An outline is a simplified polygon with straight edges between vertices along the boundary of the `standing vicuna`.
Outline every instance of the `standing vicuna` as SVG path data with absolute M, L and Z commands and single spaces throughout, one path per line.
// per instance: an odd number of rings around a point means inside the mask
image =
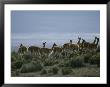
M 71 39 L 69 43 L 65 43 L 63 46 L 63 49 L 67 49 L 65 50 L 69 49 L 71 43 Z
M 45 48 L 46 42 L 43 42 L 43 48 Z
M 28 48 L 28 52 L 32 53 L 30 54 L 40 55 L 40 47 L 35 46 L 31 46 Z
M 47 48 L 45 48 L 46 44 L 46 42 L 43 42 L 43 48 L 40 48 L 40 54 L 44 56 L 44 55 L 48 55 L 51 51 L 51 49 Z
M 20 46 L 18 50 L 18 53 L 23 54 L 27 52 L 27 48 L 21 44 L 20 45 Z
M 94 49 L 96 49 L 96 52 L 100 52 L 99 38 L 97 36 L 96 38 L 96 44 L 94 45 Z
M 81 37 L 78 37 L 78 43 L 77 41 L 78 46 L 78 50 L 81 50 L 82 48 Z
M 69 43 L 65 43 L 63 46 L 62 53 L 66 58 L 69 54 L 68 54 L 70 50 L 70 45 L 72 44 L 72 40 L 71 39 Z
M 86 40 L 82 39 L 82 45 L 83 49 L 89 49 L 89 47 L 90 43 L 85 41 Z
M 72 44 L 72 41 L 70 45 L 70 50 L 74 50 L 72 51 L 77 50 L 75 51 L 79 50 L 81 38 L 79 37 L 78 36 L 78 40 L 77 44 Z
M 97 40 L 96 45 L 98 49 L 99 39 L 99 38 L 97 38 Z
M 62 48 L 57 46 L 54 42 L 52 49 L 54 53 L 61 53 L 62 52 Z
M 49 55 L 49 56 L 53 55 L 55 56 L 58 55 L 56 56 L 61 57 L 61 54 L 63 50 L 60 46 L 59 48 L 56 43 L 54 43 L 51 49 L 52 49 Z
M 97 44 L 99 44 L 95 41 L 97 41 L 97 37 L 96 36 L 94 40 L 92 44 L 91 42 L 89 47 L 91 48 L 89 49 L 96 49 L 97 48 Z
M 99 38 L 95 37 L 95 41 L 94 39 L 93 43 L 86 42 L 83 38 L 82 40 L 83 46 L 83 48 L 88 49 L 96 49 L 98 45 L 99 41 Z
M 53 48 L 57 46 L 57 45 L 55 42 L 52 47 L 52 49 L 55 49 Z

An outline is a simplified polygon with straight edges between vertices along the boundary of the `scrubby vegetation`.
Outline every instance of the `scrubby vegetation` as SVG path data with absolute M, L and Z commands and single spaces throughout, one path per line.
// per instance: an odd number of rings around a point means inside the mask
M 57 56 L 57 58 L 54 57 L 57 55 L 52 54 L 50 57 L 48 56 L 37 57 L 39 56 L 37 55 L 27 53 L 23 54 L 20 54 L 16 52 L 12 52 L 11 55 L 11 75 L 14 76 L 19 76 L 17 77 L 24 76 L 85 76 L 89 77 L 96 76 L 100 76 L 100 52 L 94 52 L 92 51 L 96 51 L 95 50 L 91 51 L 86 52 L 88 53 L 83 53 L 83 50 L 82 53 L 78 52 L 74 53 L 76 52 L 69 54 L 69 55 L 65 57 L 65 55 L 63 56 Z
M 68 74 L 72 73 L 72 69 L 70 68 L 69 68 L 65 67 L 67 68 L 62 68 L 62 74 L 65 75 L 70 75 Z

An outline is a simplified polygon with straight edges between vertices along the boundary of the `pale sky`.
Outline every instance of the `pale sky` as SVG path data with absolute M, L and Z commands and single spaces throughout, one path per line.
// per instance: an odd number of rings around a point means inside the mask
M 94 38 L 94 36 L 99 36 L 100 32 L 100 11 L 68 11 L 64 10 L 66 11 L 12 11 L 11 14 L 11 25 L 12 41 L 17 40 L 24 40 L 28 39 L 39 40 L 60 40 L 77 39 L 78 36 L 80 36 L 84 38 Z

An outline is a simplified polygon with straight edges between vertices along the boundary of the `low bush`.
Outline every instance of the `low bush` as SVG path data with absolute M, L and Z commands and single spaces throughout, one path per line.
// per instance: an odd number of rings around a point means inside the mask
M 14 52 L 12 52 L 11 55 L 11 62 L 16 62 L 14 61 L 18 60 L 18 56 L 19 58 L 18 53 Z
M 68 66 L 69 64 L 72 68 L 81 67 L 84 65 L 84 58 L 81 56 L 77 56 L 76 58 L 72 58 L 68 63 L 69 63 Z
M 12 62 L 16 61 L 16 57 L 12 56 L 11 57 L 11 62 Z
M 54 67 L 52 68 L 53 74 L 57 74 L 59 69 L 56 67 Z
M 69 56 L 69 58 L 71 58 L 75 56 L 74 52 L 73 54 L 72 52 Z
M 70 67 L 70 63 L 67 61 L 63 62 L 65 63 L 59 63 L 58 66 L 61 67 Z
M 40 74 L 42 75 L 47 74 L 47 70 L 43 69 L 42 69 Z
M 48 71 L 48 73 L 53 73 L 52 68 L 49 68 Z
M 99 68 L 100 64 L 100 53 L 96 53 L 98 54 L 92 56 L 89 60 L 90 65 L 91 64 L 96 64 Z
M 19 69 L 20 69 L 23 63 L 22 61 L 18 61 L 14 62 L 11 62 L 11 66 L 12 70 Z
M 68 74 L 72 73 L 72 69 L 68 68 L 62 68 L 61 72 L 62 72 L 63 75 L 70 75 Z
M 63 63 L 59 63 L 58 66 L 60 67 L 64 67 L 66 65 Z
M 18 53 L 14 51 L 10 53 L 12 54 L 10 55 L 17 57 L 18 55 Z
M 31 72 L 38 71 L 39 71 L 43 68 L 39 62 L 39 64 L 31 63 L 26 63 L 28 64 L 23 64 L 21 68 L 21 73 Z
M 70 67 L 71 66 L 70 63 L 71 60 L 66 60 L 65 62 L 64 60 L 63 67 Z
M 90 58 L 91 58 L 92 54 L 88 53 L 83 55 L 84 57 L 84 62 L 87 63 L 88 63 Z
M 55 64 L 57 62 L 55 60 L 51 59 L 46 59 L 44 62 L 44 66 L 51 66 Z
M 31 62 L 33 57 L 31 57 L 33 56 L 29 54 L 25 54 L 23 55 L 24 63 L 30 63 Z
M 14 62 L 11 62 L 11 71 L 16 70 L 16 67 Z
M 14 65 L 14 67 L 15 65 L 17 69 L 21 68 L 21 67 L 23 63 L 22 61 L 16 61 Z

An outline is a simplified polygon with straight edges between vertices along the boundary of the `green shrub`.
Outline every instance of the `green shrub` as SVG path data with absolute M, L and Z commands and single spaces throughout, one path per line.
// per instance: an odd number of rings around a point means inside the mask
M 72 52 L 69 56 L 69 58 L 71 58 L 75 56 L 74 52 L 73 54 Z
M 15 65 L 17 69 L 21 68 L 21 67 L 23 63 L 22 61 L 16 61 L 14 65 L 14 67 Z
M 82 67 L 84 64 L 84 60 L 83 56 L 77 56 L 75 57 L 73 59 L 73 57 L 70 59 L 64 59 L 63 62 L 59 63 L 59 67 L 72 67 L 73 68 L 78 67 Z
M 14 61 L 18 60 L 18 54 L 16 52 L 12 52 L 11 55 L 11 62 L 16 62 Z
M 70 64 L 67 65 L 69 65 L 73 68 L 78 67 L 82 67 L 84 64 L 84 60 L 82 56 L 77 56 L 76 58 L 72 58 L 68 63 Z
M 44 69 L 42 69 L 40 74 L 43 75 L 43 74 L 47 74 L 47 71 Z
M 89 60 L 89 63 L 92 64 L 97 64 L 95 65 L 100 66 L 100 53 L 96 53 L 98 54 L 92 56 Z
M 31 62 L 32 58 L 33 58 L 32 55 L 28 54 L 25 54 L 23 55 L 24 63 L 28 63 Z
M 67 75 L 71 73 L 72 73 L 72 69 L 68 68 L 62 68 L 62 70 L 61 71 L 63 75 Z
M 65 52 L 60 53 L 63 55 L 61 56 L 65 56 Z
M 11 71 L 15 70 L 16 68 L 15 63 L 13 62 L 11 62 Z
M 59 66 L 60 67 L 64 67 L 66 65 L 63 63 L 59 63 L 58 67 Z
M 31 72 L 38 71 L 39 71 L 43 68 L 40 63 L 38 64 L 30 63 L 26 63 L 28 64 L 23 64 L 21 68 L 21 73 Z
M 15 60 L 17 59 L 13 56 L 11 56 L 11 62 L 17 61 Z
M 48 68 L 48 73 L 53 73 L 52 68 L 50 68 L 49 70 Z
M 70 67 L 70 60 L 72 59 L 68 58 L 64 58 L 66 59 L 57 60 L 59 61 L 58 66 L 61 67 Z
M 88 53 L 84 55 L 84 62 L 87 63 L 88 63 L 90 58 L 91 58 L 92 54 Z
M 13 71 L 11 69 L 11 76 L 19 76 L 19 72 L 20 74 L 19 69 L 17 69 Z
M 17 57 L 18 55 L 18 53 L 16 52 L 11 52 L 11 55 Z
M 52 68 L 53 74 L 57 74 L 59 69 L 56 67 L 54 67 Z
M 57 62 L 55 60 L 51 59 L 46 59 L 44 62 L 44 66 L 51 66 L 55 64 Z
M 64 60 L 63 62 L 58 65 L 61 67 L 70 67 L 70 60 Z
M 11 62 L 11 66 L 12 70 L 16 69 L 20 69 L 23 63 L 22 61 L 18 61 L 14 62 Z

